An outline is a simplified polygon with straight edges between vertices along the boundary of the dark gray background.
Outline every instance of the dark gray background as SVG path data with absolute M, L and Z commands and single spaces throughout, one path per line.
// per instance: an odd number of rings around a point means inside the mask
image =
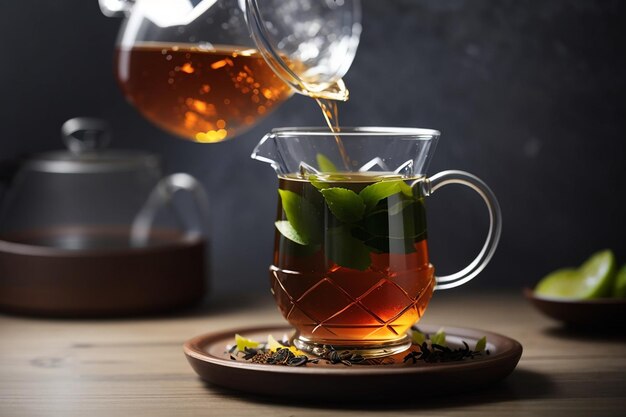
M 364 0 L 363 34 L 357 57 L 346 79 L 352 99 L 340 108 L 343 125 L 393 125 L 438 128 L 443 133 L 429 173 L 451 168 L 471 171 L 485 180 L 499 196 L 504 218 L 504 232 L 495 258 L 481 276 L 468 285 L 474 289 L 493 287 L 514 289 L 533 282 L 555 267 L 578 264 L 596 249 L 613 248 L 621 262 L 626 262 L 626 223 L 624 219 L 626 183 L 624 47 L 624 2 L 614 1 Z M 276 198 L 274 173 L 269 167 L 248 158 L 254 144 L 272 127 L 295 125 L 322 125 L 321 116 L 311 99 L 294 97 L 247 134 L 223 144 L 199 145 L 175 139 L 149 124 L 126 102 L 115 84 L 112 68 L 112 52 L 120 21 L 101 16 L 96 0 L 59 0 L 51 1 L 3 1 L 0 7 L 0 159 L 10 159 L 22 154 L 60 147 L 59 126 L 68 118 L 80 115 L 104 117 L 113 123 L 116 147 L 145 149 L 163 154 L 171 171 L 185 171 L 202 179 L 212 198 L 212 281 L 215 294 L 268 289 L 266 269 L 271 259 Z M 486 230 L 486 213 L 478 197 L 453 186 L 429 199 L 429 226 L 432 261 L 441 273 L 449 273 L 467 263 L 478 250 Z

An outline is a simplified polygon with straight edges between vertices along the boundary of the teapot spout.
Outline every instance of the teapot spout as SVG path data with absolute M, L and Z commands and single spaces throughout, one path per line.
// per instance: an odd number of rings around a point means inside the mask
M 278 152 L 276 141 L 276 135 L 273 133 L 267 133 L 256 146 L 251 154 L 251 158 L 262 162 L 270 164 L 277 174 L 280 174 L 280 165 L 278 161 L 279 157 Z

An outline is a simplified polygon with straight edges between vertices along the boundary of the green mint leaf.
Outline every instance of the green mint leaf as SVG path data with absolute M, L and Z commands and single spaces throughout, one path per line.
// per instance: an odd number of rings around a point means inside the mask
M 425 237 L 425 232 L 423 237 L 420 236 L 416 237 L 397 238 L 386 236 L 376 236 L 370 233 L 366 229 L 360 228 L 356 228 L 352 233 L 373 251 L 379 253 L 387 253 L 406 254 L 415 252 L 415 242 L 421 240 Z
M 348 189 L 337 187 L 333 187 L 321 190 L 327 205 L 332 213 L 341 221 L 351 223 L 358 221 L 362 218 L 365 210 L 365 205 L 361 197 L 353 191 Z
M 413 197 L 413 188 L 403 181 L 401 181 L 400 184 L 400 188 L 402 193 L 407 197 Z
M 486 348 L 486 336 L 483 336 L 482 338 L 477 341 L 474 351 L 481 352 L 483 352 Z
M 421 222 L 421 218 L 415 218 L 422 213 L 418 210 L 421 206 L 414 204 L 405 204 L 401 201 L 395 202 L 395 195 L 389 201 L 392 208 L 388 210 L 384 209 L 377 210 L 366 216 L 360 224 L 364 227 L 367 232 L 374 236 L 381 237 L 387 237 L 393 239 L 410 239 L 418 237 L 425 232 L 425 222 Z M 402 211 L 398 212 L 397 206 L 405 205 Z
M 389 181 L 381 181 L 370 185 L 364 188 L 359 194 L 366 206 L 366 212 L 370 211 L 382 200 L 392 195 L 399 193 L 403 190 L 402 184 L 407 185 L 401 180 L 391 180 Z
M 415 251 L 415 242 L 420 241 L 426 238 L 426 224 L 423 204 L 422 200 L 409 199 L 399 193 L 389 197 L 387 201 L 378 205 L 375 210 L 365 216 L 362 220 L 357 223 L 356 228 L 352 231 L 354 236 L 361 240 L 368 246 L 377 252 L 407 254 Z
M 307 258 L 312 256 L 321 249 L 321 243 L 304 245 L 297 243 L 293 240 L 285 236 L 284 232 L 279 230 L 281 234 L 279 243 L 280 247 L 280 251 L 282 254 L 290 259 L 301 258 Z M 289 233 L 288 231 L 285 233 Z M 289 229 L 293 230 L 292 228 Z
M 430 337 L 430 339 L 432 344 L 436 344 L 442 346 L 446 346 L 446 335 L 443 329 L 440 329 L 436 334 Z
M 388 234 L 389 238 L 402 239 L 414 238 L 420 234 L 423 230 L 418 230 L 415 217 L 416 213 L 417 205 L 407 205 L 401 210 L 397 210 L 396 207 L 402 205 L 404 201 L 406 201 L 402 194 L 397 194 L 389 197 L 387 203 L 389 207 L 387 225 L 388 223 Z
M 286 238 L 300 245 L 306 246 L 310 243 L 299 234 L 289 221 L 285 220 L 275 221 L 275 226 L 282 235 Z
M 426 340 L 426 335 L 417 330 L 413 330 L 411 335 L 412 343 L 421 346 Z
M 379 253 L 389 253 L 389 239 L 385 237 L 377 237 L 372 235 L 368 231 L 361 227 L 358 226 L 352 229 L 352 236 L 361 241 L 368 247 L 370 252 Z
M 325 247 L 326 257 L 339 266 L 364 271 L 371 265 L 370 251 L 368 247 L 362 242 L 352 236 L 349 230 L 345 227 L 335 227 L 327 230 L 326 235 Z
M 278 189 L 279 194 L 282 202 L 282 207 L 286 215 L 288 221 L 296 232 L 304 242 L 313 243 L 318 243 L 321 239 L 321 223 L 320 218 L 314 206 L 308 201 L 299 195 L 289 190 Z
M 318 167 L 321 172 L 329 172 L 331 173 L 338 172 L 338 170 L 331 160 L 327 157 L 324 155 L 320 153 L 319 152 L 316 156 Z
M 373 236 L 382 237 L 389 237 L 389 231 L 388 214 L 386 210 L 370 215 L 366 216 L 363 220 L 362 224 L 366 231 Z
M 327 189 L 332 187 L 332 184 L 329 183 L 319 179 L 316 176 L 312 175 L 310 176 L 309 176 L 308 180 L 313 186 L 319 190 Z
M 337 174 L 327 175 L 323 175 L 321 179 L 319 175 L 311 174 L 306 178 L 311 184 L 319 190 L 325 189 L 333 187 L 333 182 L 346 181 L 348 178 L 344 175 Z

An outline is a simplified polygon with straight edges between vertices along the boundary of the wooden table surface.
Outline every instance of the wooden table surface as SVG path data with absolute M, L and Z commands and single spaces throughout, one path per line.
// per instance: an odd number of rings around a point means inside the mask
M 365 415 L 406 416 L 410 415 L 455 416 L 626 416 L 626 339 L 623 334 L 575 334 L 537 313 L 520 295 L 491 294 L 476 296 L 460 292 L 437 293 L 425 316 L 424 323 L 480 328 L 504 334 L 520 341 L 525 350 L 516 371 L 503 382 L 482 391 L 458 396 L 416 401 L 397 401 L 391 397 L 388 404 L 359 406 L 355 405 L 301 404 L 276 401 L 222 390 L 207 385 L 194 375 L 183 354 L 181 346 L 186 339 L 202 333 L 249 325 L 283 323 L 267 296 L 211 300 L 208 307 L 177 316 L 124 320 L 48 320 L 0 316 L 0 417 L 36 416 L 243 416 L 361 416 Z

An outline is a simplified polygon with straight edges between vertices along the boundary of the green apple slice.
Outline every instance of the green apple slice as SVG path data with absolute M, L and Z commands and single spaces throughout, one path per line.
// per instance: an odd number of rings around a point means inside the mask
M 553 272 L 544 277 L 539 283 L 535 289 L 535 294 L 541 296 L 563 298 L 581 298 L 581 295 L 585 293 L 584 280 L 578 270 L 573 268 L 568 268 L 566 269 L 560 269 Z
M 626 265 L 624 265 L 618 272 L 616 276 L 613 288 L 613 296 L 615 297 L 626 298 Z
M 592 255 L 579 269 L 585 280 L 585 285 L 589 290 L 588 294 L 585 298 L 598 298 L 611 296 L 616 270 L 616 263 L 614 253 L 610 250 L 603 250 Z
M 615 274 L 615 258 L 613 254 L 610 250 L 604 250 L 593 255 L 578 269 L 571 268 L 561 269 L 551 273 L 542 279 L 536 287 L 535 292 L 538 295 L 548 297 L 574 299 L 587 299 L 598 298 L 610 295 L 613 287 L 613 281 Z

